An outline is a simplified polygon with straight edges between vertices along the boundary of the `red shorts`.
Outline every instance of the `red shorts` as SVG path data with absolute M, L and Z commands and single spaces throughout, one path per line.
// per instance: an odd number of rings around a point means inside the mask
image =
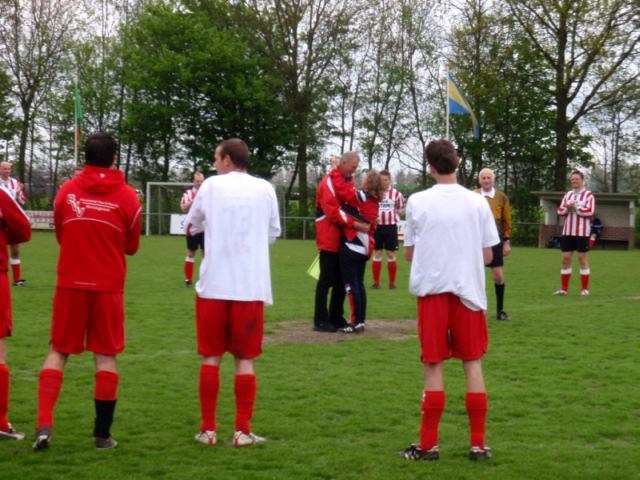
M 0 275 L 0 339 L 11 336 L 12 332 L 12 320 L 11 297 L 10 283 L 6 272 L 2 272 Z
M 258 357 L 262 352 L 262 348 L 264 317 L 264 303 L 260 301 L 240 301 L 209 299 L 204 299 L 196 296 L 196 319 L 198 350 L 198 355 L 209 356 L 222 356 L 227 350 L 237 358 L 250 359 Z
M 124 332 L 124 317 L 123 294 L 60 288 L 56 288 L 53 305 L 53 316 L 51 328 L 51 344 L 56 351 L 68 354 L 78 354 L 86 350 L 103 355 L 116 355 L 124 350 L 125 337 Z
M 456 295 L 448 293 L 418 297 L 418 330 L 421 346 L 421 358 L 423 363 L 437 363 L 452 357 L 466 361 L 480 359 L 486 353 L 488 346 L 488 335 L 485 315 L 483 311 L 473 311 L 466 307 Z

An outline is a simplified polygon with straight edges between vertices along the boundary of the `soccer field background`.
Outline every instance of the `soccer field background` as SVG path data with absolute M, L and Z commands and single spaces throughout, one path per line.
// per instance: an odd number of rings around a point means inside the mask
M 227 356 L 223 362 L 218 412 L 218 445 L 211 449 L 192 440 L 200 425 L 197 389 L 199 359 L 195 352 L 194 291 L 183 287 L 182 270 L 185 248 L 183 237 L 144 237 L 138 255 L 129 259 L 126 297 L 127 349 L 118 359 L 121 377 L 116 418 L 112 432 L 120 444 L 114 451 L 94 451 L 91 435 L 93 423 L 93 359 L 89 353 L 69 358 L 56 414 L 51 449 L 33 453 L 31 445 L 35 428 L 38 374 L 46 353 L 58 248 L 52 233 L 34 233 L 32 241 L 21 249 L 27 288 L 13 288 L 14 336 L 7 341 L 11 383 L 10 418 L 15 427 L 29 434 L 24 442 L 0 442 L 0 479 L 80 479 L 267 479 L 489 479 L 615 479 L 640 478 L 640 251 L 595 251 L 591 253 L 591 297 L 580 297 L 577 259 L 569 297 L 552 297 L 559 284 L 560 251 L 517 247 L 506 260 L 506 308 L 513 321 L 496 322 L 493 285 L 488 277 L 490 347 L 483 362 L 489 397 L 487 440 L 495 455 L 490 461 L 476 464 L 468 460 L 468 422 L 464 406 L 464 377 L 458 361 L 448 361 L 444 372 L 447 396 L 440 432 L 440 462 L 409 462 L 393 455 L 418 439 L 422 375 L 417 337 L 411 327 L 400 338 L 309 333 L 319 343 L 268 342 L 257 364 L 258 396 L 252 428 L 269 439 L 265 445 L 236 450 L 227 444 L 233 433 L 233 360 Z M 316 252 L 313 241 L 279 240 L 272 248 L 272 273 L 275 306 L 266 309 L 267 336 L 271 337 L 304 319 L 311 330 L 315 282 L 305 273 Z M 368 319 L 400 321 L 415 318 L 415 300 L 407 291 L 409 265 L 399 258 L 398 290 L 369 290 Z M 343 340 L 324 344 L 328 337 Z

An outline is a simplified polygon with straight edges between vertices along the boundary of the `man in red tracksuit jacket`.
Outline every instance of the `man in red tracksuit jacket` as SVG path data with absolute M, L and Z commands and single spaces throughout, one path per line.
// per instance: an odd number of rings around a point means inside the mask
M 6 349 L 5 338 L 12 335 L 12 315 L 10 285 L 8 277 L 8 265 L 7 246 L 26 242 L 30 240 L 31 232 L 30 221 L 11 193 L 5 187 L 0 187 L 0 440 L 21 440 L 25 438 L 25 434 L 14 430 L 8 420 L 9 386 L 10 371 L 6 363 Z
M 126 184 L 122 173 L 115 168 L 117 143 L 106 131 L 89 136 L 85 143 L 85 166 L 81 174 L 63 185 L 55 199 L 54 214 L 56 237 L 60 246 L 57 283 L 54 300 L 49 353 L 40 372 L 38 392 L 38 421 L 34 449 L 38 450 L 48 447 L 52 433 L 54 408 L 62 383 L 64 366 L 70 354 L 78 354 L 86 350 L 94 352 L 96 368 L 95 383 L 95 404 L 96 414 L 94 432 L 96 449 L 114 448 L 117 444 L 110 434 L 116 402 L 119 377 L 116 366 L 116 355 L 124 350 L 124 317 L 123 294 L 126 269 L 125 254 L 132 255 L 139 249 L 141 205 L 135 190 Z
M 354 152 L 346 152 L 340 159 L 337 166 L 328 173 L 322 180 L 317 189 L 316 198 L 316 243 L 319 250 L 320 264 L 320 275 L 316 286 L 314 320 L 314 330 L 324 332 L 334 332 L 348 325 L 343 316 L 343 306 L 345 293 L 339 265 L 339 254 L 341 238 L 341 227 L 353 227 L 361 231 L 368 231 L 368 224 L 356 221 L 341 210 L 341 203 L 337 195 L 335 187 L 339 184 L 341 188 L 354 188 L 353 175 L 357 169 L 360 160 L 358 155 Z M 329 309 L 327 309 L 327 299 L 330 288 L 332 292 Z

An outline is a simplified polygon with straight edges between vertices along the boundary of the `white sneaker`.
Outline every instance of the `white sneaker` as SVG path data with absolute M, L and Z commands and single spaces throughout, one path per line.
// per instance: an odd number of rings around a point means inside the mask
M 590 295 L 589 290 L 585 289 L 582 289 L 581 291 L 581 295 L 585 297 Z
M 200 443 L 212 446 L 216 444 L 217 440 L 217 436 L 216 431 L 210 430 L 206 430 L 208 431 L 201 432 L 195 435 L 195 440 Z
M 569 293 L 565 290 L 560 289 L 553 293 L 554 296 L 565 296 Z
M 258 444 L 264 443 L 266 440 L 266 438 L 258 436 L 253 433 L 245 433 L 241 431 L 236 431 L 233 438 L 233 447 L 243 447 Z
M 18 441 L 22 440 L 26 437 L 25 433 L 14 430 L 11 424 L 9 422 L 7 431 L 0 430 L 0 440 L 16 440 Z

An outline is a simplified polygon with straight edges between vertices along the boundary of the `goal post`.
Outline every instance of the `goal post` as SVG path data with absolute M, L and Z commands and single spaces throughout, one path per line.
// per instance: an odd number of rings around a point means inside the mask
M 193 186 L 193 182 L 154 182 L 146 183 L 145 206 L 145 235 L 149 236 L 153 234 L 157 234 L 162 235 L 170 233 L 171 215 L 184 215 L 180 208 L 180 201 L 185 191 Z

